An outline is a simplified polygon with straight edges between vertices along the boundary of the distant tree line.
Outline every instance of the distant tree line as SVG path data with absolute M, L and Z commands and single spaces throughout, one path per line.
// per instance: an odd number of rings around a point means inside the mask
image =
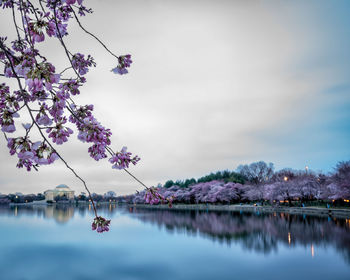
M 246 177 L 245 178 L 242 174 L 232 171 L 227 170 L 223 171 L 219 171 L 215 173 L 211 173 L 208 175 L 201 177 L 197 180 L 193 178 L 184 180 L 183 181 L 179 180 L 175 181 L 171 180 L 166 181 L 163 187 L 165 188 L 169 188 L 175 185 L 181 188 L 186 188 L 194 184 L 208 182 L 216 180 L 223 180 L 225 183 L 230 182 L 239 183 L 244 184 Z
M 26 203 L 36 201 L 40 201 L 45 199 L 45 196 L 41 193 L 36 194 L 38 195 L 32 194 L 28 194 L 24 195 L 20 193 L 15 194 L 1 195 L 0 196 L 0 204 L 17 203 Z
M 116 202 L 116 197 L 117 199 L 116 193 L 113 191 L 109 191 L 104 194 L 103 195 L 95 193 L 92 193 L 91 198 L 96 202 Z M 82 201 L 86 202 L 90 201 L 89 196 L 87 196 L 85 192 L 82 192 L 81 194 L 74 197 L 74 201 L 77 202 L 82 202 Z M 68 198 L 64 195 L 60 195 L 62 196 L 57 196 L 54 198 L 56 202 L 63 201 L 68 201 Z
M 225 204 L 234 203 L 282 204 L 291 206 L 293 205 L 302 206 L 317 202 L 323 202 L 329 205 L 337 205 L 350 206 L 350 161 L 342 162 L 338 163 L 333 173 L 327 175 L 314 173 L 306 168 L 304 171 L 288 169 L 283 169 L 274 173 L 273 164 L 261 161 L 245 165 L 240 165 L 235 172 L 227 171 L 221 171 L 207 175 L 196 180 L 192 178 L 182 181 L 167 181 L 164 186 L 158 185 L 158 192 L 166 198 L 173 197 L 174 203 L 221 203 Z M 129 196 L 125 196 L 123 201 L 131 203 L 145 203 L 145 190 L 136 194 Z

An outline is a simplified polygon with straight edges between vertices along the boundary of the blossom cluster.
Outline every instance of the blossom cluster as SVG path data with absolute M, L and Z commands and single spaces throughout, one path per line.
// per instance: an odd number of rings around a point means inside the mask
M 150 187 L 152 188 L 147 189 L 145 195 L 144 194 L 144 199 L 145 203 L 153 205 L 154 204 L 160 204 L 158 203 L 167 204 L 171 208 L 175 196 L 165 196 L 160 193 L 158 188 Z
M 110 130 L 102 126 L 95 118 L 92 114 L 93 105 L 80 106 L 76 106 L 73 104 L 70 108 L 72 113 L 69 119 L 72 123 L 74 123 L 79 131 L 78 138 L 80 141 L 94 144 L 88 148 L 89 152 L 91 157 L 97 161 L 103 158 L 107 157 L 106 151 L 106 147 L 111 144 L 110 138 L 112 134 Z
M 85 59 L 83 54 L 77 53 L 78 54 L 74 54 L 72 58 L 72 63 L 73 67 L 77 70 L 80 75 L 85 75 L 88 71 L 88 67 L 94 66 L 95 68 L 96 64 L 92 56 L 90 55 L 88 55 L 87 59 Z
M 51 11 L 47 11 L 35 10 L 34 12 L 27 6 L 23 2 L 23 6 L 19 5 L 21 3 L 13 2 L 20 7 L 24 13 L 24 24 L 25 30 L 28 34 L 30 39 L 30 43 L 33 44 L 43 42 L 45 39 L 45 33 L 50 37 L 54 37 L 61 38 L 64 36 L 68 35 L 67 29 L 69 20 L 72 16 L 73 10 L 68 1 L 50 0 L 52 1 L 47 1 L 47 6 Z M 32 19 L 30 14 L 35 15 Z
M 34 143 L 25 137 L 19 137 L 15 138 L 8 138 L 8 142 L 7 145 L 10 151 L 11 156 L 16 154 L 19 160 L 16 167 L 20 168 L 25 167 L 29 172 L 33 166 L 35 168 L 41 165 L 47 165 L 52 163 L 59 158 L 56 152 L 46 144 L 40 141 L 34 142 Z M 28 125 L 24 125 L 25 129 L 29 129 L 30 124 Z
M 137 155 L 133 157 L 130 156 L 133 155 L 129 152 L 127 152 L 127 147 L 124 146 L 120 152 L 118 152 L 112 156 L 109 160 L 109 162 L 113 164 L 112 168 L 115 169 L 121 169 L 128 168 L 130 163 L 136 165 L 137 163 L 140 159 Z
M 70 134 L 73 134 L 73 130 L 68 127 L 63 126 L 66 122 L 66 118 L 64 117 L 57 122 L 55 127 L 53 127 L 47 128 L 46 132 L 49 133 L 48 137 L 53 139 L 51 140 L 58 145 L 60 145 L 68 141 L 68 136 L 69 138 Z
M 127 72 L 129 71 L 125 68 L 129 68 L 132 62 L 130 53 L 129 55 L 128 53 L 127 55 L 119 56 L 118 61 L 118 66 L 110 70 L 116 74 L 120 74 L 121 75 L 129 73 Z
M 97 216 L 92 223 L 92 230 L 96 230 L 99 233 L 101 233 L 105 231 L 109 231 L 110 220 L 108 220 L 100 216 Z
M 20 108 L 19 101 L 15 94 L 11 95 L 9 87 L 5 84 L 4 83 L 0 84 L 0 121 L 1 131 L 11 133 L 15 131 L 16 129 L 14 121 L 14 118 L 19 118 L 20 116 L 17 112 Z

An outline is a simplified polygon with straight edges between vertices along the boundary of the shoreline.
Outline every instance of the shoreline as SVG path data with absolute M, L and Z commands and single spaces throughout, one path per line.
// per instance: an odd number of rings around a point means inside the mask
M 169 210 L 190 210 L 213 211 L 246 212 L 251 213 L 285 213 L 299 215 L 305 215 L 322 217 L 326 217 L 341 218 L 350 219 L 350 209 L 323 208 L 317 207 L 282 207 L 264 206 L 242 205 L 237 204 L 235 205 L 225 205 L 185 204 L 173 204 L 171 209 L 166 205 L 157 205 L 135 204 L 129 204 L 129 206 L 140 208 L 156 209 Z
M 97 206 L 112 204 L 115 205 L 126 205 L 129 207 L 133 207 L 142 209 L 151 209 L 170 210 L 168 211 L 177 210 L 184 211 L 188 210 L 197 211 L 215 211 L 238 212 L 242 212 L 259 214 L 262 213 L 285 213 L 297 215 L 303 215 L 323 217 L 350 219 L 350 208 L 346 209 L 313 207 L 300 207 L 270 206 L 265 206 L 243 205 L 238 204 L 224 205 L 198 204 L 173 204 L 172 208 L 170 208 L 166 205 L 132 204 L 111 202 L 98 202 Z M 44 200 L 39 202 L 29 203 L 11 203 L 6 205 L 11 206 L 39 206 L 62 205 L 76 206 L 77 205 L 89 205 L 88 202 L 79 201 L 78 203 L 46 203 Z

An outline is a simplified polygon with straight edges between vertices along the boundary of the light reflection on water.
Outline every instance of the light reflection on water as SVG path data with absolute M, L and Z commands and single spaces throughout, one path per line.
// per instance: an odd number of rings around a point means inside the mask
M 105 205 L 98 208 L 99 214 L 112 220 L 110 233 L 98 234 L 90 229 L 93 213 L 87 206 L 53 205 L 51 206 L 16 206 L 0 208 L 0 279 L 107 279 L 282 279 L 295 279 L 296 275 L 298 279 L 347 279 L 350 272 L 350 221 L 344 219 L 309 217 L 281 213 L 265 214 L 256 213 L 189 211 L 145 209 L 112 205 Z

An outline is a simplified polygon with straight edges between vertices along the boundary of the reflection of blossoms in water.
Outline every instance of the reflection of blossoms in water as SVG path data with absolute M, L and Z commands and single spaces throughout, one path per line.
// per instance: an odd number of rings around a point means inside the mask
M 284 213 L 262 214 L 258 212 L 250 213 L 212 211 L 178 210 L 165 210 L 149 209 L 134 207 L 135 217 L 145 222 L 163 226 L 170 232 L 184 232 L 189 235 L 198 234 L 205 237 L 208 237 L 214 241 L 224 242 L 228 244 L 234 243 L 238 243 L 248 250 L 252 250 L 266 254 L 278 249 L 280 243 L 291 246 L 301 245 L 305 247 L 320 245 L 335 246 L 345 257 L 350 263 L 350 221 L 343 219 L 332 219 L 321 217 L 315 217 L 296 215 L 292 215 Z

